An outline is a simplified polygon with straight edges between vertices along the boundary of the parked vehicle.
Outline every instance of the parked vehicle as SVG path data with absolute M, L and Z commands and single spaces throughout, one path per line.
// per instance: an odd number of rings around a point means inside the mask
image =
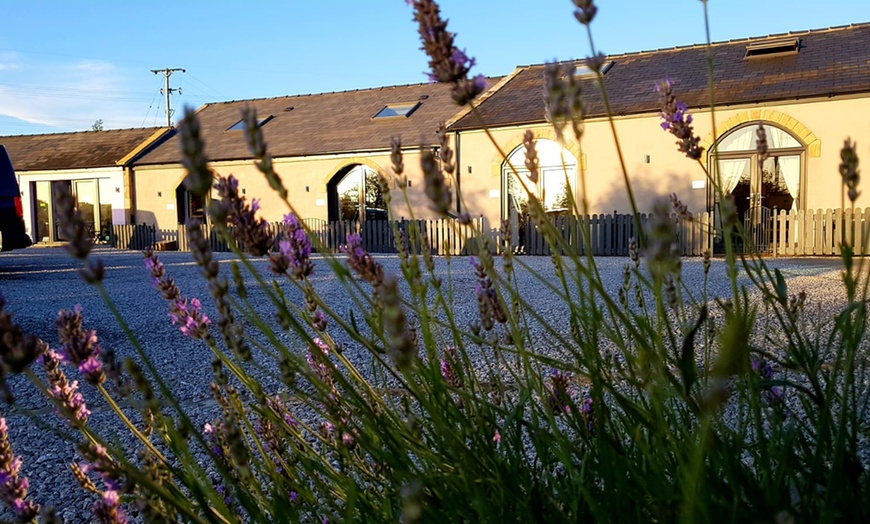
M 25 226 L 23 218 L 23 210 L 18 182 L 10 159 L 4 146 L 0 144 L 0 243 L 2 243 L 2 251 L 24 248 L 32 245 L 32 241 L 25 231 Z

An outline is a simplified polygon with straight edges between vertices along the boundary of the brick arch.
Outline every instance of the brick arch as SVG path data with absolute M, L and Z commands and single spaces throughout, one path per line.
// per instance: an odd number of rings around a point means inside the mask
M 535 139 L 540 139 L 549 140 L 561 145 L 565 149 L 572 154 L 578 165 L 578 169 L 582 166 L 585 170 L 585 157 L 582 153 L 578 143 L 575 141 L 571 141 L 567 144 L 560 142 L 554 130 L 549 126 L 535 129 L 531 129 Z M 522 144 L 525 132 L 525 129 L 506 140 L 502 140 L 499 145 L 506 156 L 502 157 L 498 152 L 494 153 L 491 163 L 491 169 L 492 175 L 500 177 L 502 172 L 502 167 L 508 156 L 518 147 Z
M 732 116 L 723 122 L 717 124 L 717 128 L 725 130 L 717 137 L 720 138 L 736 127 L 749 122 L 757 122 L 761 121 L 771 123 L 789 131 L 801 142 L 806 146 L 808 156 L 818 158 L 821 154 L 821 144 L 820 139 L 798 120 L 784 113 L 770 109 L 755 109 L 740 112 Z M 714 143 L 712 131 L 703 138 L 700 145 L 704 147 L 704 162 L 707 162 L 707 154 Z
M 380 175 L 388 178 L 387 173 L 381 166 L 369 158 L 361 157 L 352 157 L 343 159 L 336 164 L 329 174 L 324 177 L 321 184 L 320 191 L 325 193 L 327 190 L 327 186 L 339 172 L 347 170 L 347 168 L 357 165 L 364 165 L 373 169 Z
M 351 157 L 342 159 L 335 164 L 329 175 L 322 179 L 320 191 L 326 194 L 327 200 L 327 216 L 331 220 L 338 216 L 340 211 L 340 200 L 337 191 L 337 187 L 340 182 L 351 170 L 357 166 L 363 166 L 368 167 L 380 175 L 386 177 L 386 172 L 381 166 L 369 158 L 363 157 Z

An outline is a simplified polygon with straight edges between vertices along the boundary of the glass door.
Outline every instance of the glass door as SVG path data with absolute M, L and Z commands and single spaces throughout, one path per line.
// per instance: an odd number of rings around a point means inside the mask
M 32 219 L 33 229 L 35 233 L 33 240 L 35 242 L 47 243 L 53 241 L 52 235 L 53 211 L 52 207 L 51 182 L 47 181 L 38 181 L 36 182 L 31 182 L 31 193 L 33 196 L 33 203 L 32 208 L 34 212 Z
M 744 247 L 764 251 L 770 242 L 771 223 L 775 214 L 781 210 L 797 210 L 800 197 L 800 155 L 774 155 L 764 159 L 759 166 L 757 153 L 745 157 L 720 159 L 720 173 L 723 192 L 733 198 L 739 223 L 743 225 L 746 238 L 752 245 Z
M 99 209 L 96 184 L 94 180 L 77 180 L 73 182 L 74 188 L 74 194 L 76 201 L 77 208 L 81 215 L 81 218 L 85 226 L 86 234 L 88 238 L 94 238 L 99 222 Z
M 63 236 L 58 218 L 61 214 L 57 206 L 57 200 L 55 196 L 61 188 L 67 192 L 71 192 L 71 182 L 68 180 L 64 180 L 60 181 L 51 181 L 51 207 L 52 211 L 51 215 L 52 219 L 52 234 L 51 241 L 54 242 L 69 240 Z

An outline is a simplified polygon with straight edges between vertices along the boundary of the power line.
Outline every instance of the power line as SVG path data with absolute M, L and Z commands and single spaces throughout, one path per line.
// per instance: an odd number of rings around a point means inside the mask
M 142 123 L 142 127 L 144 127 L 149 114 L 150 114 L 151 109 L 157 96 L 157 93 L 155 93 L 149 105 L 148 109 L 144 118 L 143 119 Z
M 225 100 L 229 98 L 220 92 L 214 89 L 209 85 L 192 74 L 187 71 L 184 78 L 189 78 L 199 84 L 205 89 L 204 93 L 213 98 L 217 100 Z

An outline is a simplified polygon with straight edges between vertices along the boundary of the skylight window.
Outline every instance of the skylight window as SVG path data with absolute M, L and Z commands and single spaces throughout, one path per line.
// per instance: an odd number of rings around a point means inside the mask
M 398 104 L 389 104 L 384 107 L 374 115 L 373 119 L 408 117 L 420 106 L 422 102 L 418 101 L 417 102 Z
M 787 38 L 789 39 L 770 40 L 766 41 L 754 42 L 747 44 L 744 58 L 766 57 L 792 55 L 797 54 L 800 48 L 800 38 Z
M 225 130 L 227 131 L 243 131 L 247 128 L 243 119 L 237 122 Z M 271 114 L 267 116 L 263 117 L 258 120 L 258 127 L 262 126 L 266 123 L 273 118 Z
M 596 76 L 594 71 L 584 64 L 580 64 L 575 67 L 573 74 L 575 78 L 579 78 L 594 77 Z M 600 71 L 603 76 L 605 74 L 610 70 L 614 64 L 613 60 L 603 63 Z

